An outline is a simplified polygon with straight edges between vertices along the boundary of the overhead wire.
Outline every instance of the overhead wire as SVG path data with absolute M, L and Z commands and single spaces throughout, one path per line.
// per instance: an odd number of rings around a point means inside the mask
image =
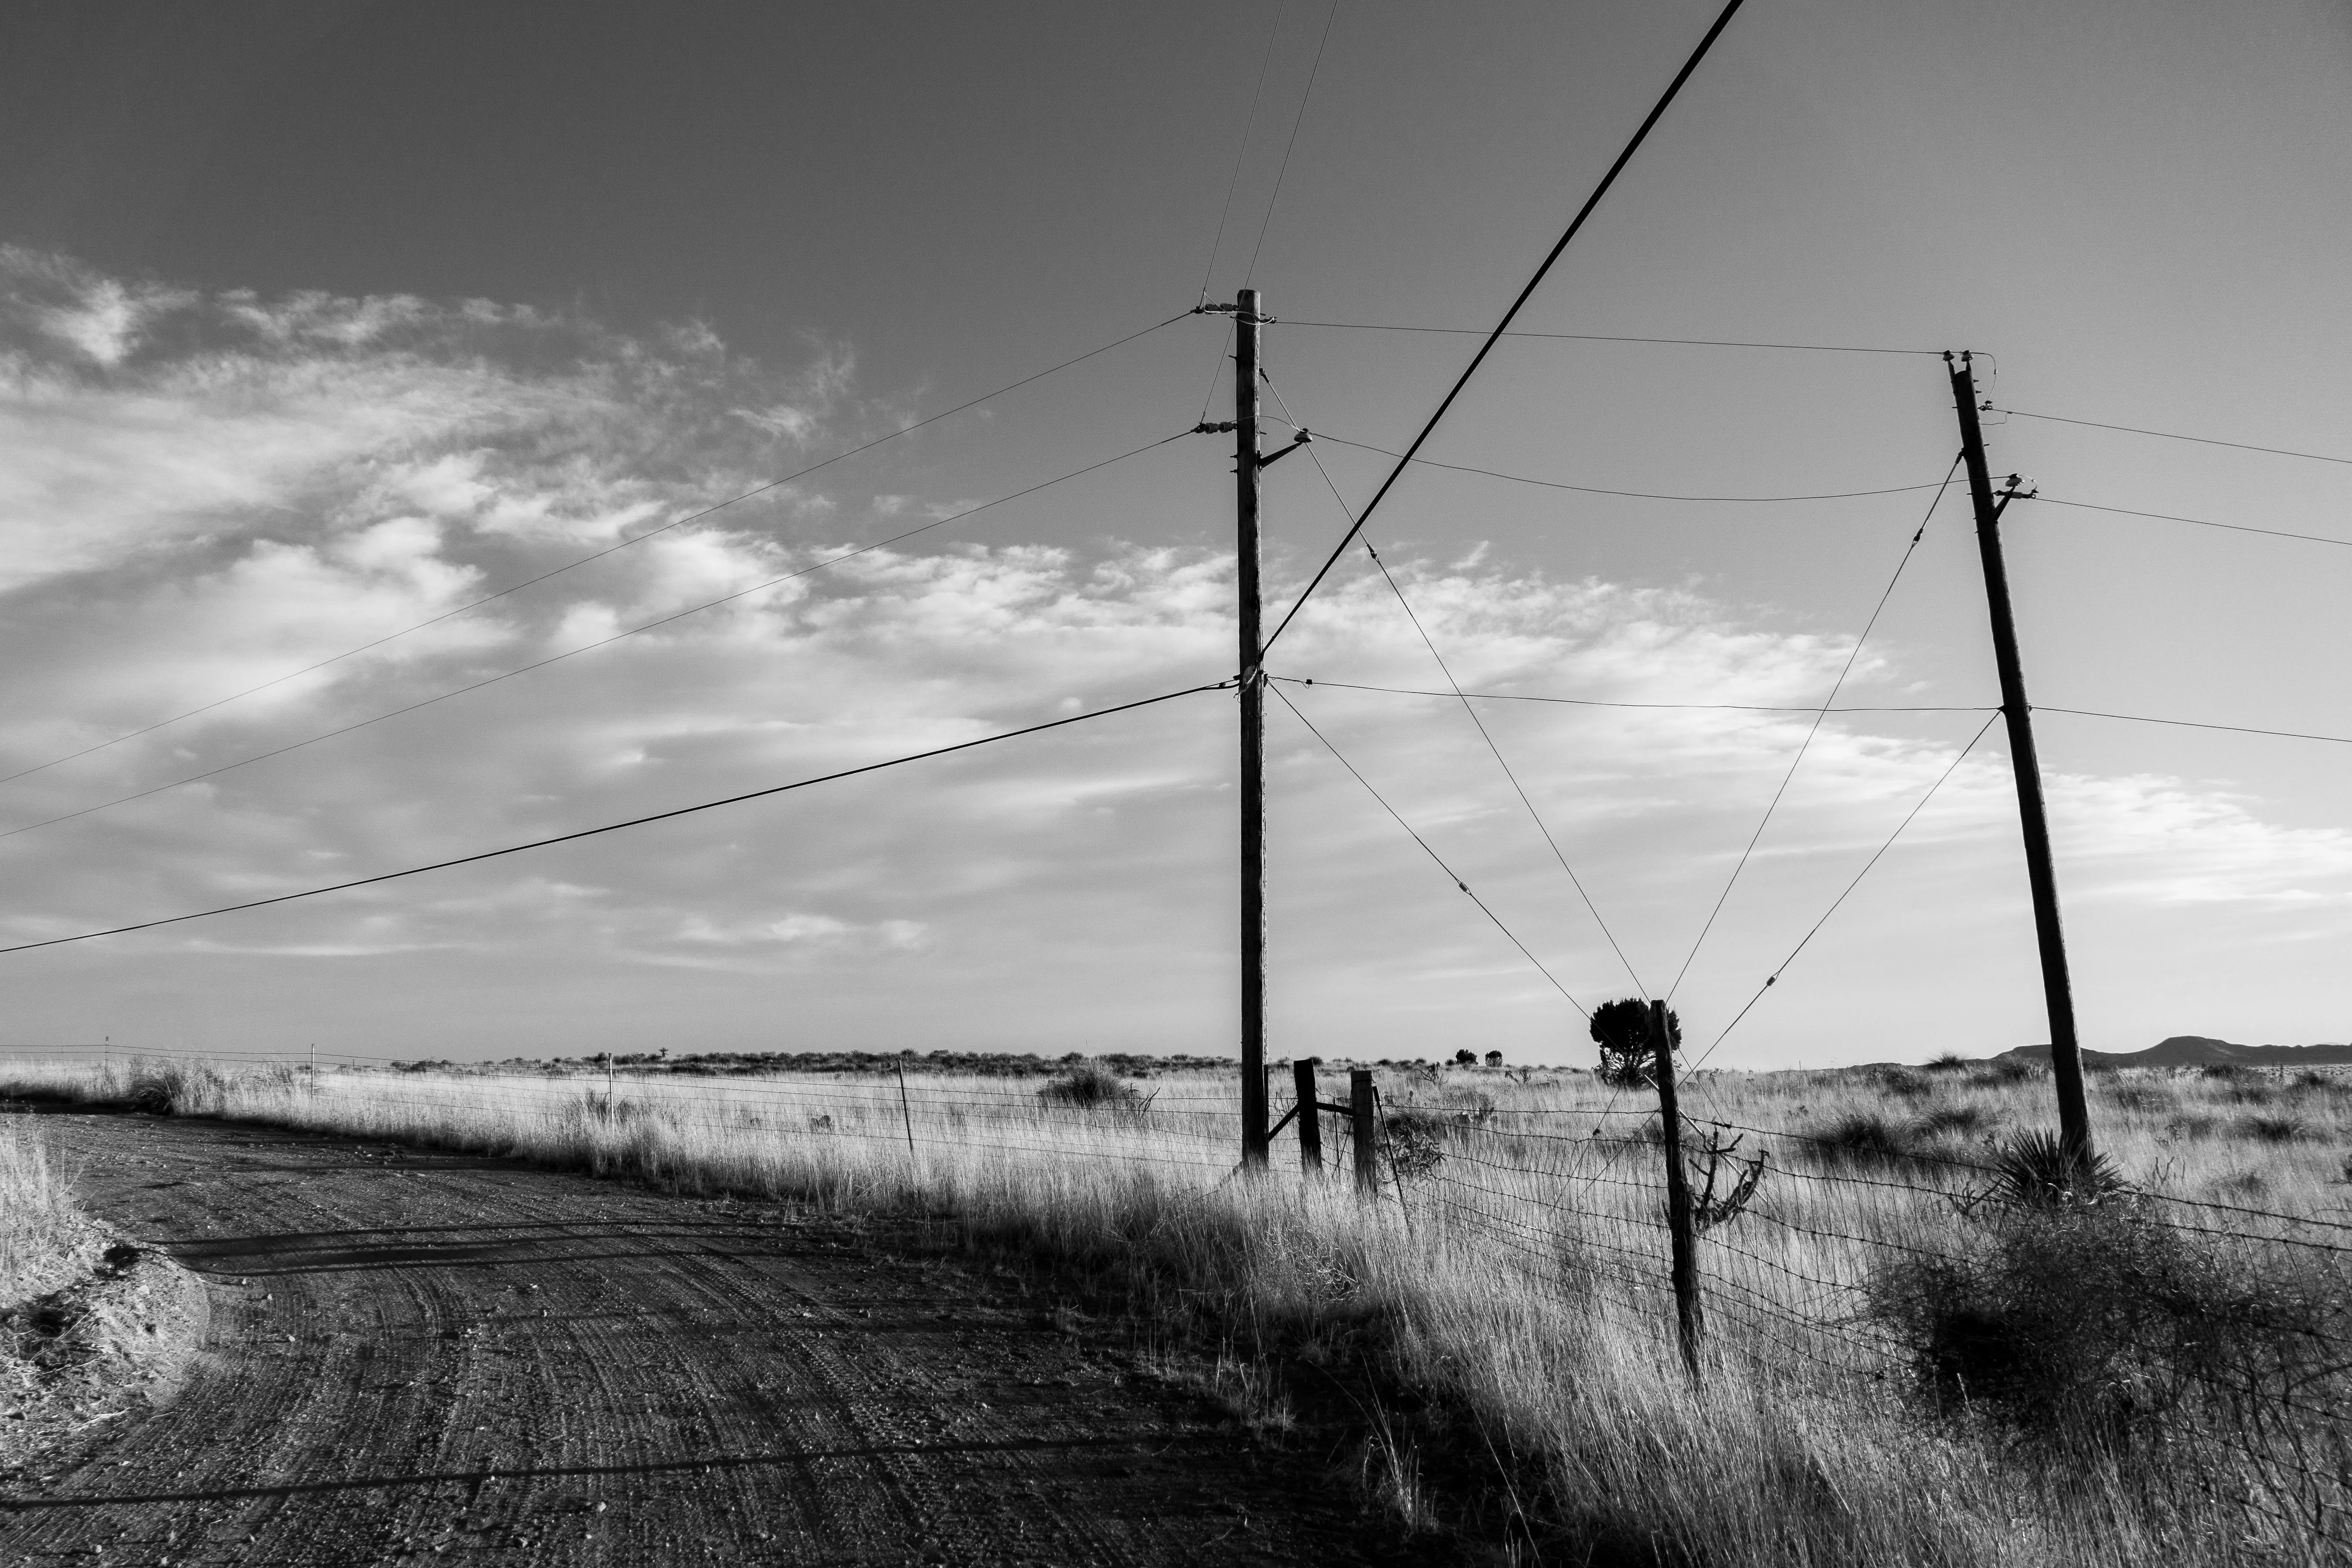
M 1668 991 L 1665 998 L 1669 1004 L 1714 926 L 1826 719 L 1829 710 L 1849 678 L 1871 634 L 1924 537 L 1924 532 L 1967 454 L 1957 454 L 1870 615 L 1843 662 L 1828 695 L 1805 734 L 1749 839 L 1741 853 Z
M 2352 548 L 2352 540 L 2206 520 L 2176 514 L 2168 514 L 2064 500 L 2042 493 L 2019 498 L 2053 505 L 2161 521 L 2168 521 L 2225 531 L 2243 532 Z
M 2345 744 L 2352 744 L 2352 737 L 2284 731 L 2113 712 L 2038 705 L 2032 710 L 2142 723 Z
M 1428 630 L 1370 539 L 1359 527 L 1357 531 L 1366 552 L 1422 641 L 1559 864 L 1638 990 L 1643 989 L 1638 974 L 1593 900 L 1482 719 L 1462 689 Z M 1305 448 L 1342 515 L 1352 523 L 1356 521 L 1311 444 Z M 1269 374 L 1263 376 L 1286 420 L 1292 416 Z
M 1998 711 L 1983 705 L 1846 705 L 1824 709 L 1815 705 L 1783 705 L 1622 701 L 1513 693 L 1460 692 L 1473 700 L 1517 701 L 1609 709 L 1751 712 L 1778 714 L 1848 713 L 1928 713 Z M 1311 678 L 1269 675 L 1267 679 L 1312 687 L 1445 699 L 1458 693 L 1425 689 L 1411 689 Z
M 1315 86 L 1340 0 L 1331 0 L 1326 22 L 1277 173 L 1276 178 L 1250 260 L 1244 272 L 1244 286 L 1252 279 L 1281 195 L 1288 166 Z
M 1188 311 L 1131 332 L 1061 363 L 788 474 L 473 600 L 426 619 L 245 689 L 67 754 L 0 777 L 2 785 L 144 735 L 307 675 L 462 615 L 793 482 L 830 466 L 859 455 L 1168 327 L 1192 313 Z
M 1203 691 L 1227 689 L 1231 681 L 1209 683 L 883 761 L 547 837 L 325 886 L 186 913 L 65 936 L 0 946 L 0 955 L 120 935 L 339 892 L 609 834 L 895 767 L 1151 706 Z
M 1773 504 L 1868 498 L 1943 489 L 1949 477 L 1940 484 L 1935 481 L 1853 491 L 1761 496 L 1692 495 L 1641 491 L 1581 485 L 1545 479 L 1478 467 L 1413 457 L 1408 460 L 1416 466 L 1468 473 L 1536 487 L 1612 497 L 1701 503 Z M 1404 456 L 1391 449 L 1335 436 L 1318 428 L 1315 433 L 1316 439 L 1394 458 Z
M 1944 350 L 1793 342 L 1695 339 L 1657 336 L 1556 332 L 1515 330 L 1500 334 L 1511 339 L 1550 340 L 1807 352 L 1937 357 Z M 1285 318 L 1282 324 L 1297 327 L 1473 336 L 1484 335 L 1486 330 L 1401 324 L 1312 321 Z
M 1324 746 L 1456 886 L 1579 1013 L 1590 1016 L 1584 1006 L 1444 859 L 1311 721 L 1276 687 L 1273 693 Z
M 1990 412 L 2045 422 L 2051 422 L 2273 455 L 2352 466 L 2352 458 L 2201 437 L 2007 408 L 1989 408 Z
M 1700 1056 L 1683 1070 L 1682 1082 L 1696 1072 L 1769 990 L 1885 855 L 2000 718 L 1997 710 L 1958 752 L 1929 788 L 1790 952 L 1772 971 L 1752 996 Z
M 1310 599 L 1315 591 L 1433 432 L 1522 309 L 1570 245 L 1743 4 L 1743 0 L 1730 0 L 1485 341 L 1353 523 L 1260 649 L 1270 649 Z
M 656 618 L 565 651 L 271 750 L 104 802 L 0 831 L 2 839 L 143 799 L 317 744 L 527 674 L 798 579 L 1113 465 L 1184 437 L 1186 430 L 1008 495 L 855 548 L 731 593 Z

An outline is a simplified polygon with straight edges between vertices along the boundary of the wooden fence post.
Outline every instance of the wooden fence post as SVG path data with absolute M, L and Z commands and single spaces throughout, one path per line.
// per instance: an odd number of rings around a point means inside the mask
M 1350 1068 L 1350 1109 L 1354 1169 L 1359 1194 L 1368 1199 L 1377 1199 L 1379 1186 L 1378 1120 L 1372 1071 L 1368 1068 Z
M 1296 1110 L 1302 1171 L 1309 1176 L 1319 1176 L 1322 1170 L 1322 1154 L 1320 1135 L 1320 1108 L 1318 1099 L 1315 1065 L 1311 1058 L 1301 1058 L 1293 1062 Z
M 1666 1004 L 1654 999 L 1650 1005 L 1649 1033 L 1654 1048 L 1666 1167 L 1667 1215 L 1670 1233 L 1672 1282 L 1676 1304 L 1677 1330 L 1682 1357 L 1693 1380 L 1699 1376 L 1697 1347 L 1703 1326 L 1696 1276 L 1695 1228 L 1683 1149 L 1675 1069 Z

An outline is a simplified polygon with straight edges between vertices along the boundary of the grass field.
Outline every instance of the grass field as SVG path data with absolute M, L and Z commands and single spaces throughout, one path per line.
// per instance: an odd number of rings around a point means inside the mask
M 1281 1421 L 1281 1376 L 1354 1367 L 1412 1414 L 1369 1409 L 1366 1489 L 1405 1519 L 1453 1519 L 1529 1560 L 1739 1564 L 2295 1563 L 2345 1561 L 2352 1458 L 2336 1409 L 2351 1391 L 2330 1347 L 2352 1341 L 2345 1293 L 2352 1080 L 2147 1073 L 2095 1077 L 2092 1106 L 2102 1149 L 2144 1197 L 2023 1208 L 1990 1197 L 2007 1135 L 2050 1120 L 2046 1079 L 1982 1067 L 1702 1077 L 1685 1089 L 1692 1164 L 1718 1200 L 1761 1153 L 1754 1194 L 1699 1239 L 1706 1328 L 1698 1384 L 1685 1375 L 1673 1331 L 1654 1094 L 1570 1074 L 1381 1070 L 1383 1160 L 1402 1174 L 1365 1203 L 1337 1167 L 1349 1153 L 1339 1118 L 1325 1121 L 1331 1179 L 1307 1179 L 1286 1134 L 1265 1179 L 1233 1176 L 1238 1098 L 1228 1078 L 1193 1071 L 1069 1088 L 995 1075 L 802 1073 L 719 1079 L 655 1071 L 321 1070 L 160 1060 L 106 1064 L 25 1061 L 0 1067 L 0 1087 L 482 1150 L 697 1190 L 793 1197 L 846 1212 L 932 1216 L 981 1247 L 1011 1248 L 1118 1288 L 1150 1321 L 1226 1346 L 1263 1368 L 1265 1419 Z

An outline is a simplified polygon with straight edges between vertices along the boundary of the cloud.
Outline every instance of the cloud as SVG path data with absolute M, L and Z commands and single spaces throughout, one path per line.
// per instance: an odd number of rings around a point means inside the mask
M 478 301 L 191 293 L 7 251 L 0 292 L 0 531 L 14 705 L 0 714 L 0 773 L 16 773 L 384 637 L 383 647 L 0 788 L 0 830 L 159 785 L 691 610 L 655 630 L 272 761 L 0 842 L 14 896 L 0 931 L 22 941 L 257 898 L 773 785 L 1230 676 L 1232 560 L 1217 551 L 1115 536 L 1090 546 L 959 539 L 879 550 L 705 611 L 693 607 L 828 559 L 908 515 L 946 516 L 970 479 L 904 466 L 772 493 L 407 636 L 402 629 L 773 478 L 786 456 L 868 438 L 897 405 L 861 389 L 847 349 L 817 344 L 801 365 L 758 365 L 698 324 L 631 339 L 590 320 Z M 95 993 L 152 1019 L 194 1008 L 285 1019 L 341 1008 L 386 1047 L 428 1026 L 434 1053 L 635 1045 L 687 1019 L 704 1040 L 1032 1045 L 1042 1039 L 1217 1050 L 1231 1039 L 1234 702 L 1219 692 L 521 858 L 38 958 L 16 971 L 27 1016 L 64 1016 Z M 1379 574 L 1337 574 L 1272 659 L 1286 696 L 1582 1001 L 1632 988 L 1590 900 L 1651 989 L 1670 980 L 1812 721 L 1807 715 L 1481 700 L 1482 733 L 1454 699 L 1352 690 L 1334 682 L 1444 690 L 1431 651 Z M 1348 1055 L 1432 1055 L 1460 1042 L 1581 1057 L 1576 1016 L 1279 701 L 1269 720 L 1278 1039 Z M 1742 1035 L 1769 1057 L 1833 1037 L 1864 1056 L 1895 1052 L 1853 1028 L 1859 1006 L 1913 1018 L 1902 1054 L 2034 1037 L 2011 790 L 1996 732 L 1952 776 Z M 1848 657 L 1841 637 L 1778 629 L 1692 591 L 1544 575 L 1485 547 L 1389 562 L 1456 679 L 1472 691 L 1623 703 L 1817 701 Z M 2181 778 L 2054 778 L 2065 891 L 2092 984 L 2128 986 L 2163 921 L 2201 910 L 2246 944 L 2351 922 L 2352 837 L 2266 821 L 2260 802 Z M 1981 714 L 1895 722 L 1848 715 L 1824 725 L 1677 999 L 1694 1026 L 1727 1020 L 1948 768 Z M 1858 662 L 1849 697 L 1909 689 L 1903 647 L 1885 642 Z M 1562 877 L 1531 807 L 1584 887 Z

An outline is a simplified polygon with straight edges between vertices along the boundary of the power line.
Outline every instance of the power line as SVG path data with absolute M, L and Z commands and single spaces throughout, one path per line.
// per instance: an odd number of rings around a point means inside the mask
M 1668 991 L 1666 1000 L 1670 1002 L 1723 910 L 1829 712 L 1859 658 L 1860 653 L 1920 543 L 1926 529 L 1966 454 L 1956 457 L 1853 647 L 1771 798 Z
M 316 744 L 530 673 L 820 571 L 1112 465 L 1182 438 L 1187 430 L 955 514 L 856 548 L 746 588 L 626 629 L 593 642 L 335 729 L 202 772 L 97 805 L 0 831 L 2 839 L 142 799 Z
M 1514 300 L 1361 512 L 1262 647 L 1270 650 L 1406 468 L 1410 461 L 1433 433 L 1507 330 L 1578 233 L 1733 17 L 1744 0 L 1730 0 Z
M 1244 269 L 1244 283 L 1247 284 L 1254 276 L 1255 268 L 1277 205 L 1288 166 L 1304 117 L 1309 104 L 1339 5 L 1339 0 L 1331 0 L 1326 23 L 1277 174 L 1276 179 L 1249 263 Z
M 1269 32 L 1253 99 L 1236 155 L 1213 245 L 1204 269 L 1199 301 L 1205 305 L 1210 284 L 1243 167 L 1287 1 L 1280 0 Z
M 1448 469 L 1544 488 L 1615 497 L 1694 502 L 1768 504 L 1876 497 L 1942 489 L 1949 480 L 1849 492 L 1764 496 L 1685 495 L 1606 489 L 1537 479 L 1492 469 L 1420 458 L 1407 459 L 1415 466 Z M 1339 437 L 1318 429 L 1315 439 L 1397 458 L 1404 456 L 1387 448 Z
M 1499 335 L 1515 339 L 1570 341 L 1869 354 L 1936 356 L 1942 350 L 1811 343 L 1695 339 L 1669 337 L 1512 331 Z M 1486 330 L 1381 323 L 1283 320 L 1282 325 L 1298 327 L 1474 336 L 1484 335 Z
M 874 772 L 1139 709 L 1207 690 L 1224 689 L 1231 682 L 1206 684 L 877 763 L 511 846 L 318 888 L 64 937 L 0 947 L 0 955 L 112 936 L 324 895 L 516 854 L 619 831 Z
M 2336 538 L 2217 521 L 2173 514 L 2163 514 L 2063 500 L 2038 493 L 2021 498 L 2057 506 L 2184 523 L 2232 531 L 2238 531 L 2338 546 L 2352 546 L 2352 540 Z
M 1467 884 L 1316 726 L 1276 688 L 1273 692 L 1324 746 L 1457 887 L 1570 1003 L 1576 1010 L 1589 1017 L 1591 1014 Z
M 1444 691 L 1356 683 L 1319 679 L 1269 675 L 1267 679 L 1307 686 L 1432 698 L 1450 698 L 1460 694 L 1475 700 L 1517 701 L 1609 709 L 1787 713 L 1932 713 L 1999 711 L 1983 706 L 1916 705 L 1821 707 L 1814 705 L 1642 702 L 1580 699 L 1542 695 Z
M 2047 707 L 2036 704 L 2035 712 L 2053 712 L 2166 726 L 2189 728 L 2336 743 L 2352 744 L 2352 737 L 2281 731 L 2224 724 L 2058 707 Z
M 1756 993 L 1701 1055 L 1684 1070 L 1685 1079 L 1696 1072 L 1783 973 L 1911 824 L 1985 736 L 2000 716 L 1996 711 L 1960 752 L 1799 942 L 1774 969 Z
M 2007 416 L 2181 441 L 2350 466 L 2352 458 L 2149 429 L 2005 408 L 1992 408 L 1988 411 Z
M 863 453 L 1159 331 L 1193 313 L 1188 311 L 1133 332 L 924 419 L 904 426 L 875 439 L 615 543 L 369 642 L 230 695 L 80 750 L 0 777 L 0 785 L 121 743 L 307 675 L 468 612 L 797 480 L 821 469 Z
M 1643 989 L 1639 977 L 1597 907 L 1478 713 L 1462 691 L 1444 656 L 1367 534 L 1360 535 L 1364 548 L 1451 688 L 1559 865 L 1638 990 Z M 1343 516 L 1355 521 L 1311 443 L 1306 450 Z M 1269 375 L 1264 378 L 1286 420 L 1291 418 L 1286 404 Z

